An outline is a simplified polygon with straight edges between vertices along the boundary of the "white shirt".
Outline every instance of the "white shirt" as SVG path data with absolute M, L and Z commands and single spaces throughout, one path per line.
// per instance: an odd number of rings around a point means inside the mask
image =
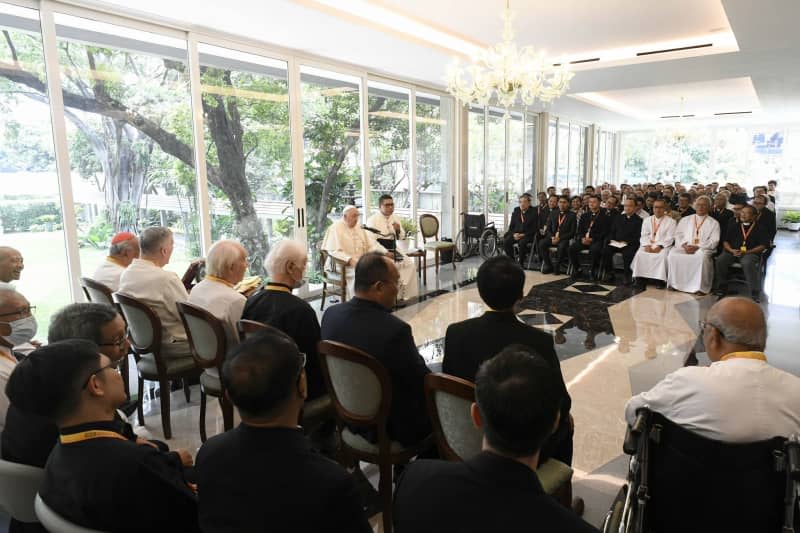
M 694 245 L 707 252 L 712 252 L 716 251 L 720 236 L 720 227 L 718 222 L 711 215 L 701 216 L 693 213 L 693 215 L 682 217 L 675 231 L 675 247 L 680 249 L 685 244 Z
M 9 282 L 6 282 L 0 281 L 0 289 L 4 289 L 9 290 L 16 291 L 16 287 Z
M 759 360 L 734 358 L 724 361 L 713 362 L 709 367 L 684 367 L 668 375 L 649 391 L 636 395 L 628 401 L 625 410 L 626 419 L 630 425 L 635 421 L 635 411 L 643 406 L 659 413 L 675 423 L 705 437 L 728 442 L 750 442 L 763 440 L 776 436 L 787 436 L 800 430 L 800 378 Z
M 241 319 L 246 300 L 245 296 L 222 282 L 210 279 L 207 277 L 194 287 L 189 296 L 188 302 L 206 310 L 222 322 L 226 333 L 228 350 L 238 344 L 237 322 Z
M 162 328 L 162 343 L 168 343 L 185 341 L 187 337 L 176 306 L 176 302 L 184 302 L 188 300 L 189 296 L 182 282 L 174 272 L 167 271 L 148 260 L 136 258 L 124 271 L 120 279 L 119 291 L 134 297 L 149 305 L 161 320 Z
M 8 397 L 6 396 L 5 389 L 11 373 L 16 365 L 16 361 L 12 361 L 13 355 L 3 347 L 0 347 L 0 370 L 0 433 L 4 429 L 5 421 L 8 408 L 10 403 Z
M 367 232 L 358 225 L 350 229 L 343 219 L 333 224 L 328 230 L 323 242 L 322 248 L 338 259 L 345 261 L 352 259 L 358 260 L 363 255 L 369 252 L 387 253 L 386 249 L 378 243 L 374 235 Z M 355 269 L 348 269 L 349 273 Z
M 122 265 L 114 262 L 107 257 L 98 267 L 95 271 L 92 277 L 93 280 L 105 285 L 115 292 L 119 290 L 120 278 L 125 269 Z
M 379 211 L 371 216 L 367 221 L 366 225 L 376 229 L 387 236 L 391 235 L 391 236 L 395 235 L 395 230 L 393 226 L 394 222 L 400 225 L 401 219 L 394 213 L 388 217 L 384 215 Z M 398 239 L 405 239 L 405 233 L 401 225 Z M 377 236 L 380 238 L 390 238 L 392 237 Z

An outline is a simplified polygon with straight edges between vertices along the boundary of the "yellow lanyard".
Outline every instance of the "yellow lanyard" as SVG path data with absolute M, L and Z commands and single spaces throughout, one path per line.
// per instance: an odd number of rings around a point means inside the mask
M 762 352 L 752 351 L 744 351 L 742 352 L 733 352 L 725 355 L 720 358 L 721 361 L 732 359 L 747 359 L 758 360 L 766 362 L 767 360 L 766 356 Z
M 271 291 L 280 292 L 291 293 L 292 291 L 287 287 L 279 285 L 275 285 L 267 283 L 269 284 L 265 285 L 264 290 Z
M 11 354 L 10 354 L 0 351 L 0 357 L 2 357 L 12 362 L 16 365 L 18 362 L 16 358 Z
M 106 260 L 114 264 L 123 268 L 127 267 L 121 262 L 117 259 L 111 256 L 107 256 Z
M 107 430 L 90 430 L 88 431 L 66 435 L 60 435 L 60 442 L 63 444 L 71 444 L 99 438 L 111 438 L 121 440 L 128 440 L 128 439 L 116 432 Z
M 206 279 L 213 282 L 221 283 L 231 288 L 235 287 L 234 286 L 233 284 L 223 279 L 216 276 L 210 275 L 206 275 L 205 278 Z

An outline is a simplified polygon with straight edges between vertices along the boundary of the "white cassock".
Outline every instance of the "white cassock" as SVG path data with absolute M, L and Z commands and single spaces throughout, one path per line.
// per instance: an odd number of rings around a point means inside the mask
M 664 215 L 660 220 L 653 216 L 649 216 L 643 220 L 641 231 L 640 246 L 631 265 L 633 277 L 637 277 L 667 281 L 667 263 L 668 255 L 673 244 L 677 224 L 671 217 Z M 659 246 L 663 248 L 657 253 L 652 253 L 644 250 L 645 246 Z
M 386 249 L 378 242 L 374 234 L 366 231 L 359 226 L 349 228 L 343 219 L 334 223 L 327 231 L 322 246 L 332 257 L 345 261 L 352 259 L 356 261 L 363 255 L 370 252 L 387 253 Z M 418 291 L 415 265 L 412 259 L 406 257 L 404 260 L 396 263 L 400 276 L 400 287 L 398 298 L 403 299 L 408 299 L 417 295 Z M 355 267 L 347 267 L 347 292 L 351 297 L 354 293 Z
M 379 238 L 391 238 L 390 235 L 396 235 L 393 225 L 396 222 L 399 226 L 402 220 L 394 213 L 387 217 L 378 211 L 369 218 L 366 223 L 367 226 L 378 230 L 387 237 L 377 236 Z M 396 238 L 401 239 L 405 238 L 405 233 L 401 225 L 399 233 Z
M 691 293 L 699 292 L 708 293 L 712 288 L 714 272 L 713 254 L 716 252 L 720 237 L 720 230 L 719 223 L 709 215 L 701 216 L 695 214 L 681 218 L 675 233 L 675 245 L 669 256 L 668 265 L 668 285 L 680 291 Z M 685 244 L 701 247 L 693 254 L 687 254 L 682 247 Z

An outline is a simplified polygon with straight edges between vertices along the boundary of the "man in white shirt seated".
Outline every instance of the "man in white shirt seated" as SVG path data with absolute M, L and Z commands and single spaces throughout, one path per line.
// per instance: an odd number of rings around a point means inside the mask
M 239 339 L 237 329 L 237 322 L 241 319 L 246 300 L 245 296 L 235 290 L 234 286 L 242 280 L 248 267 L 246 250 L 239 242 L 232 240 L 222 240 L 217 242 L 210 248 L 206 261 L 206 277 L 193 288 L 188 299 L 189 303 L 205 309 L 221 321 L 225 330 L 228 349 L 239 344 Z
M 178 358 L 191 357 L 190 351 L 185 330 L 177 310 L 176 303 L 188 301 L 189 296 L 184 284 L 175 273 L 162 269 L 169 263 L 174 247 L 174 239 L 170 229 L 163 227 L 150 227 L 141 232 L 140 239 L 140 258 L 134 259 L 121 276 L 118 292 L 135 297 L 150 307 L 160 319 L 162 328 L 162 346 L 161 355 L 166 358 Z
M 653 205 L 654 214 L 644 219 L 641 228 L 640 246 L 631 265 L 632 275 L 636 280 L 637 289 L 644 289 L 648 280 L 658 280 L 661 284 L 667 281 L 667 260 L 669 252 L 673 245 L 676 222 L 665 214 L 667 203 L 664 199 L 657 199 Z
M 379 243 L 381 239 L 393 240 L 396 239 L 404 239 L 406 235 L 401 225 L 401 219 L 394 212 L 395 208 L 394 201 L 391 195 L 385 194 L 379 197 L 379 211 L 373 214 L 366 222 L 366 226 L 376 229 L 382 233 L 378 235 Z
M 704 295 L 710 292 L 713 284 L 714 270 L 713 255 L 716 253 L 720 238 L 720 225 L 709 213 L 712 205 L 710 199 L 706 196 L 699 196 L 695 202 L 694 207 L 695 214 L 683 215 L 675 231 L 675 247 L 669 252 L 668 263 L 668 285 L 679 291 Z
M 20 252 L 12 247 L 4 246 L 0 246 L 0 288 L 15 290 L 15 288 L 10 282 L 19 280 L 21 273 L 24 268 L 24 261 Z
M 764 313 L 759 305 L 746 298 L 733 297 L 723 299 L 710 308 L 701 324 L 703 339 L 711 363 L 709 367 L 684 367 L 669 375 L 652 389 L 631 398 L 624 409 L 628 424 L 633 424 L 638 409 L 645 407 L 702 436 L 726 442 L 752 442 L 778 436 L 787 436 L 800 430 L 800 378 L 769 365 L 763 351 L 766 344 L 767 328 Z
M 113 291 L 118 291 L 121 274 L 131 263 L 134 259 L 139 257 L 140 252 L 138 239 L 133 233 L 127 232 L 120 232 L 113 236 L 109 250 L 109 254 L 103 262 L 98 267 L 92 276 L 92 280 L 104 284 Z
M 5 393 L 6 384 L 11 373 L 16 365 L 17 360 L 13 353 L 13 347 L 29 343 L 36 332 L 37 326 L 35 318 L 31 315 L 31 307 L 23 295 L 13 289 L 0 288 L 0 433 L 4 428 L 6 415 L 9 405 L 8 399 Z

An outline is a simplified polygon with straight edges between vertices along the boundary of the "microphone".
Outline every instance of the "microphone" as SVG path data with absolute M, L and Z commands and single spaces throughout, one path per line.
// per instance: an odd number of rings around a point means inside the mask
M 382 232 L 377 229 L 370 227 L 362 223 L 361 228 L 367 231 L 371 232 L 375 234 L 382 235 Z

